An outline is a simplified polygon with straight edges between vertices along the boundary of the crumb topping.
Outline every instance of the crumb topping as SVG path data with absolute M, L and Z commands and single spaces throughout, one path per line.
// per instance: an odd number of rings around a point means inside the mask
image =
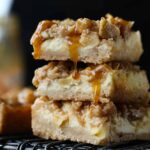
M 133 25 L 133 21 L 127 21 L 121 18 L 117 17 L 113 17 L 112 15 L 108 14 L 107 13 L 106 17 L 103 17 L 99 20 L 93 20 L 86 18 L 80 18 L 76 20 L 69 19 L 61 20 L 63 21 L 55 20 L 47 20 L 40 22 L 36 30 L 31 39 L 31 44 L 33 45 L 34 51 L 33 56 L 34 54 L 35 59 L 39 59 L 40 57 L 40 49 L 41 45 L 44 41 L 48 39 L 59 38 L 64 38 L 67 40 L 68 44 L 71 47 L 69 48 L 70 56 L 71 60 L 74 62 L 78 61 L 78 48 L 83 46 L 87 43 L 90 43 L 87 45 L 93 46 L 98 45 L 100 40 L 106 39 L 110 39 L 115 40 L 118 38 L 126 38 L 130 32 Z M 75 54 L 73 53 L 76 52 Z
M 31 40 L 31 44 L 34 44 L 34 40 L 39 37 L 37 35 L 40 33 L 42 37 L 46 39 L 49 38 L 57 37 L 61 36 L 62 37 L 71 35 L 75 33 L 78 34 L 82 34 L 84 31 L 89 32 L 96 32 L 99 34 L 99 38 L 104 39 L 114 38 L 114 39 L 120 36 L 125 37 L 126 33 L 130 31 L 133 25 L 133 22 L 131 21 L 127 21 L 121 18 L 117 17 L 113 17 L 112 15 L 108 14 L 107 13 L 106 17 L 103 17 L 99 20 L 91 20 L 87 18 L 80 18 L 75 21 L 75 20 L 70 19 L 66 19 L 61 21 L 55 20 L 49 21 L 48 26 L 47 24 L 48 20 L 40 22 L 37 29 L 34 34 L 36 36 L 33 36 Z

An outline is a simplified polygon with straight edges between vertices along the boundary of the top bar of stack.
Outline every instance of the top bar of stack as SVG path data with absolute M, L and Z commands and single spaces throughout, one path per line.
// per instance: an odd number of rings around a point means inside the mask
M 108 14 L 105 18 L 103 17 L 99 20 L 96 21 L 85 18 L 81 18 L 75 21 L 71 19 L 66 19 L 63 21 L 54 20 L 50 21 L 48 20 L 40 22 L 31 40 L 31 44 L 33 45 L 34 51 L 33 55 L 35 59 L 54 60 L 71 60 L 75 62 L 80 61 L 86 63 L 90 63 L 99 64 L 112 61 L 118 61 L 137 62 L 143 52 L 142 44 L 141 40 L 140 31 L 132 31 L 133 21 L 126 21 L 120 18 L 112 16 Z

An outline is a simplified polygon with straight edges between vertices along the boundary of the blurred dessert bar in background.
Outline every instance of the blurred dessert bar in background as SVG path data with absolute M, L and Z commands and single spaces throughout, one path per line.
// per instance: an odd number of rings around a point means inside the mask
M 31 132 L 31 106 L 33 103 L 35 99 L 35 95 L 33 90 L 29 88 L 25 88 L 21 89 L 19 88 L 15 88 L 0 96 L 0 134 L 4 135 L 9 134 L 7 135 L 16 134 L 27 133 Z

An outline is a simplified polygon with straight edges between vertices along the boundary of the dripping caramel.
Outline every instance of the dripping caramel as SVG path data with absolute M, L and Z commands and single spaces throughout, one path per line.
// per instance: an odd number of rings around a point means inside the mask
M 96 103 L 100 102 L 99 101 L 100 95 L 101 85 L 100 81 L 101 83 L 101 77 L 102 73 L 100 72 L 96 73 L 96 74 L 92 82 L 93 93 L 94 97 L 93 95 L 93 101 Z
M 79 39 L 80 41 L 80 35 L 78 34 L 71 34 L 69 37 L 70 44 L 69 47 L 69 52 L 71 60 L 74 62 L 74 72 L 73 77 L 74 79 L 78 79 L 80 76 L 79 72 L 77 70 L 77 65 L 79 53 L 78 55 L 78 49 L 80 45 Z
M 96 103 L 98 103 L 101 95 L 100 91 L 101 93 L 101 82 L 102 76 L 105 72 L 110 70 L 111 69 L 108 65 L 104 64 L 106 65 L 101 65 L 91 70 L 92 74 L 92 80 L 91 80 L 93 92 L 93 101 Z
M 41 32 L 48 28 L 50 28 L 52 26 L 53 22 L 48 20 L 47 20 L 40 22 L 40 24 L 38 26 L 38 27 L 33 36 L 31 39 L 31 43 L 33 44 L 34 52 L 34 57 L 35 59 L 39 59 L 40 57 L 40 47 L 42 43 L 45 39 L 41 36 Z

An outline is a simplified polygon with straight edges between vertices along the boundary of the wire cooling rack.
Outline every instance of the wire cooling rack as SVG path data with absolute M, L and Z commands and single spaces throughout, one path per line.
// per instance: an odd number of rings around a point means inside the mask
M 96 146 L 89 144 L 72 142 L 68 141 L 62 141 L 46 140 L 31 136 L 32 135 L 26 135 L 22 136 L 22 135 L 20 136 L 8 136 L 0 137 L 0 150 L 150 150 L 150 142 L 146 141 L 136 141 L 126 142 L 118 144 L 113 144 L 101 147 L 100 146 Z

